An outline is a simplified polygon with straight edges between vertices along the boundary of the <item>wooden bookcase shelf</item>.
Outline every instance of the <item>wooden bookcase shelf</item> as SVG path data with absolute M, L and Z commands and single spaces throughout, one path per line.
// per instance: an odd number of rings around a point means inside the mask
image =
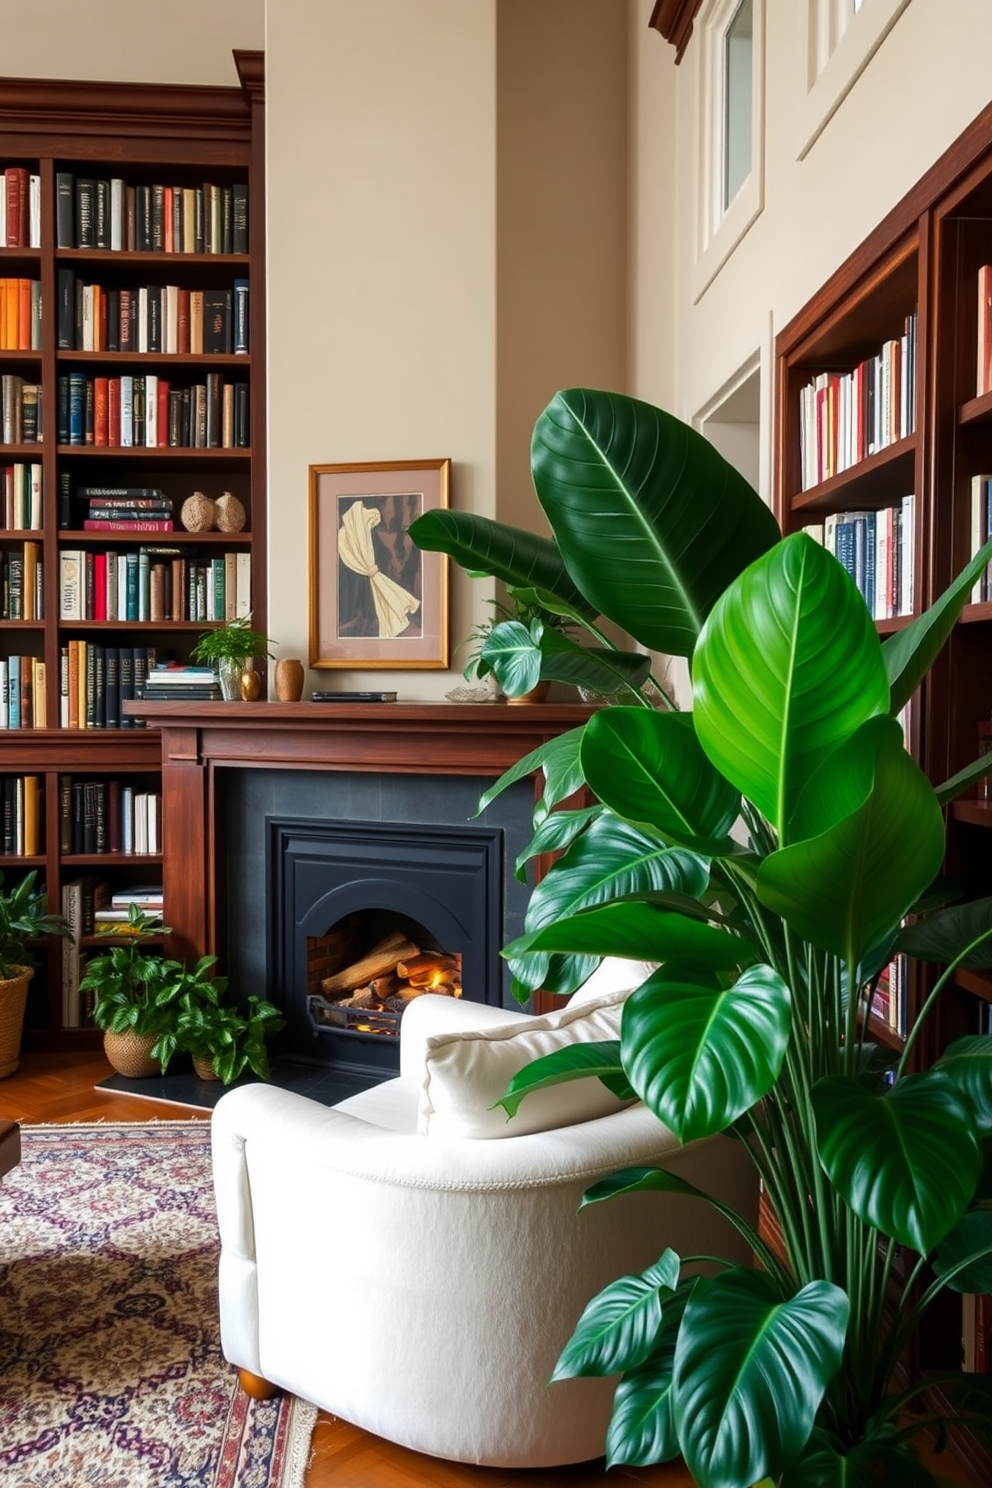
M 41 283 L 42 335 L 41 350 L 0 350 L 0 372 L 41 387 L 44 421 L 39 442 L 0 445 L 0 468 L 20 463 L 41 466 L 41 526 L 0 528 L 0 553 L 17 556 L 31 543 L 41 556 L 43 620 L 0 621 L 0 660 L 30 652 L 45 665 L 45 727 L 0 730 L 0 778 L 38 778 L 42 853 L 1 858 L 6 878 L 34 868 L 56 910 L 67 882 L 89 876 L 114 892 L 162 879 L 164 853 L 66 852 L 63 825 L 66 783 L 95 783 L 94 800 L 104 791 L 161 794 L 161 747 L 157 728 L 64 728 L 60 694 L 64 654 L 71 640 L 97 647 L 142 646 L 184 661 L 208 621 L 61 620 L 60 552 L 136 554 L 143 547 L 169 548 L 205 562 L 228 553 L 250 554 L 252 623 L 265 630 L 266 499 L 265 495 L 264 80 L 261 53 L 234 53 L 241 87 L 145 86 L 6 79 L 0 114 L 0 170 L 24 168 L 41 179 L 40 248 L 0 247 L 0 276 L 30 278 Z M 59 379 L 72 373 L 91 378 L 154 374 L 177 389 L 205 382 L 211 373 L 249 388 L 251 447 L 130 447 L 59 443 Z M 59 346 L 58 285 L 61 270 L 71 271 L 77 285 L 98 284 L 104 292 L 164 285 L 191 291 L 234 291 L 235 281 L 248 281 L 248 354 L 87 351 Z M 132 189 L 137 222 L 143 192 L 180 188 L 233 203 L 247 186 L 247 252 L 172 252 L 68 246 L 59 221 L 59 177 L 73 179 L 72 214 L 78 225 L 77 181 L 121 181 Z M 215 497 L 230 488 L 246 510 L 247 522 L 239 534 L 82 529 L 86 501 L 72 497 L 70 527 L 58 527 L 68 491 L 81 487 L 161 487 L 173 501 L 177 524 L 182 503 L 195 489 Z M 27 1047 L 60 1047 L 99 1037 L 93 1029 L 64 1026 L 61 942 L 40 946 L 41 965 L 32 985 L 25 1036 Z M 83 935 L 79 943 L 87 951 L 104 939 Z
M 778 335 L 776 342 L 775 510 L 784 532 L 791 532 L 839 513 L 874 511 L 913 495 L 913 613 L 931 605 L 972 555 L 972 477 L 992 474 L 992 391 L 978 393 L 978 270 L 992 261 L 992 111 L 989 107 Z M 819 375 L 843 376 L 890 338 L 916 309 L 915 432 L 807 491 L 802 489 L 800 390 Z M 911 702 L 911 746 L 932 782 L 941 783 L 980 755 L 979 723 L 992 717 L 992 600 L 969 604 L 932 671 Z M 992 1001 L 992 974 L 961 968 L 945 991 L 913 1054 L 927 1065 L 951 1039 L 987 1028 L 987 1004 Z M 952 803 L 947 812 L 947 875 L 963 884 L 969 897 L 992 893 L 992 863 L 982 828 L 992 827 L 992 803 L 967 798 Z M 923 1373 L 960 1354 L 962 1315 L 952 1298 L 936 1330 L 922 1338 L 914 1367 Z M 965 1432 L 955 1446 L 981 1482 L 992 1481 L 992 1457 Z M 911 1014 L 935 982 L 935 969 L 911 962 L 908 991 Z M 891 1043 L 890 1031 L 873 1018 L 870 1027 L 882 1042 Z M 877 624 L 887 634 L 906 620 L 889 620 Z

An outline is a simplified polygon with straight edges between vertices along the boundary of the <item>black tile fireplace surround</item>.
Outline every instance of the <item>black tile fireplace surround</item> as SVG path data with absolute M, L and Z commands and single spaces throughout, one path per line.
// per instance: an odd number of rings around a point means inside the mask
M 534 788 L 527 780 L 510 787 L 477 819 L 473 814 L 489 779 L 455 775 L 226 769 L 218 773 L 218 805 L 225 847 L 226 877 L 227 966 L 233 993 L 263 993 L 283 1009 L 289 1024 L 277 1047 L 281 1056 L 367 1077 L 388 1078 L 398 1069 L 398 1039 L 380 1035 L 341 1035 L 314 1026 L 307 1009 L 305 965 L 307 938 L 326 934 L 340 918 L 362 909 L 393 911 L 417 923 L 446 950 L 462 955 L 465 997 L 516 1008 L 499 948 L 521 932 L 530 888 L 514 879 L 514 860 L 530 838 Z

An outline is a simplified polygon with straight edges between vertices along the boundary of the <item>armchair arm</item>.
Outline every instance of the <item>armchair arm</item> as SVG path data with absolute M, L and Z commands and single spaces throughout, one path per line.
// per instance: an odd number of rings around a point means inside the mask
M 427 993 L 417 998 L 405 1009 L 400 1027 L 400 1073 L 402 1078 L 421 1081 L 424 1070 L 427 1039 L 433 1035 L 496 1027 L 520 1022 L 527 1015 L 521 1010 L 509 1010 L 464 999 Z

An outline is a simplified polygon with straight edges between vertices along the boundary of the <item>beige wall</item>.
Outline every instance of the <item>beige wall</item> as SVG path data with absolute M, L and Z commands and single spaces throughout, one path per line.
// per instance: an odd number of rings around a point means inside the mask
M 698 38 L 695 34 L 676 74 L 678 171 L 677 224 L 677 367 L 674 412 L 689 418 L 710 402 L 738 366 L 759 348 L 767 365 L 772 338 L 992 97 L 992 6 L 985 0 L 912 0 L 803 161 L 797 159 L 796 100 L 800 70 L 799 0 L 766 0 L 765 202 L 763 211 L 697 303 L 692 305 L 691 274 L 694 251 Z M 665 320 L 644 298 L 633 310 L 644 334 Z M 763 378 L 762 448 L 770 448 L 770 379 Z M 655 33 L 641 31 L 637 44 L 645 51 L 660 43 L 671 65 L 674 54 Z M 650 210 L 651 194 L 641 204 L 642 213 Z M 662 187 L 653 196 L 663 204 Z
M 256 50 L 264 46 L 264 0 L 169 0 L 166 6 L 159 0 L 29 0 L 0 0 L 0 76 L 237 86 L 238 80 L 231 54 L 232 49 Z

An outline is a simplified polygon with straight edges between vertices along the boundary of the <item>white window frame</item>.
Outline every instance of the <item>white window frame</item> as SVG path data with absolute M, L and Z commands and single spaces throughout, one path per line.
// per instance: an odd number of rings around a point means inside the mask
M 800 15 L 799 35 L 800 57 L 800 94 L 797 111 L 797 160 L 804 158 L 911 0 L 863 0 L 856 11 L 850 0 L 798 0 Z
M 722 209 L 725 95 L 725 36 L 741 0 L 705 0 L 695 24 L 696 92 L 699 110 L 697 133 L 697 201 L 695 258 L 692 283 L 693 301 L 697 302 L 764 207 L 764 104 L 765 0 L 753 0 L 752 84 L 751 103 L 751 170 L 727 210 Z

